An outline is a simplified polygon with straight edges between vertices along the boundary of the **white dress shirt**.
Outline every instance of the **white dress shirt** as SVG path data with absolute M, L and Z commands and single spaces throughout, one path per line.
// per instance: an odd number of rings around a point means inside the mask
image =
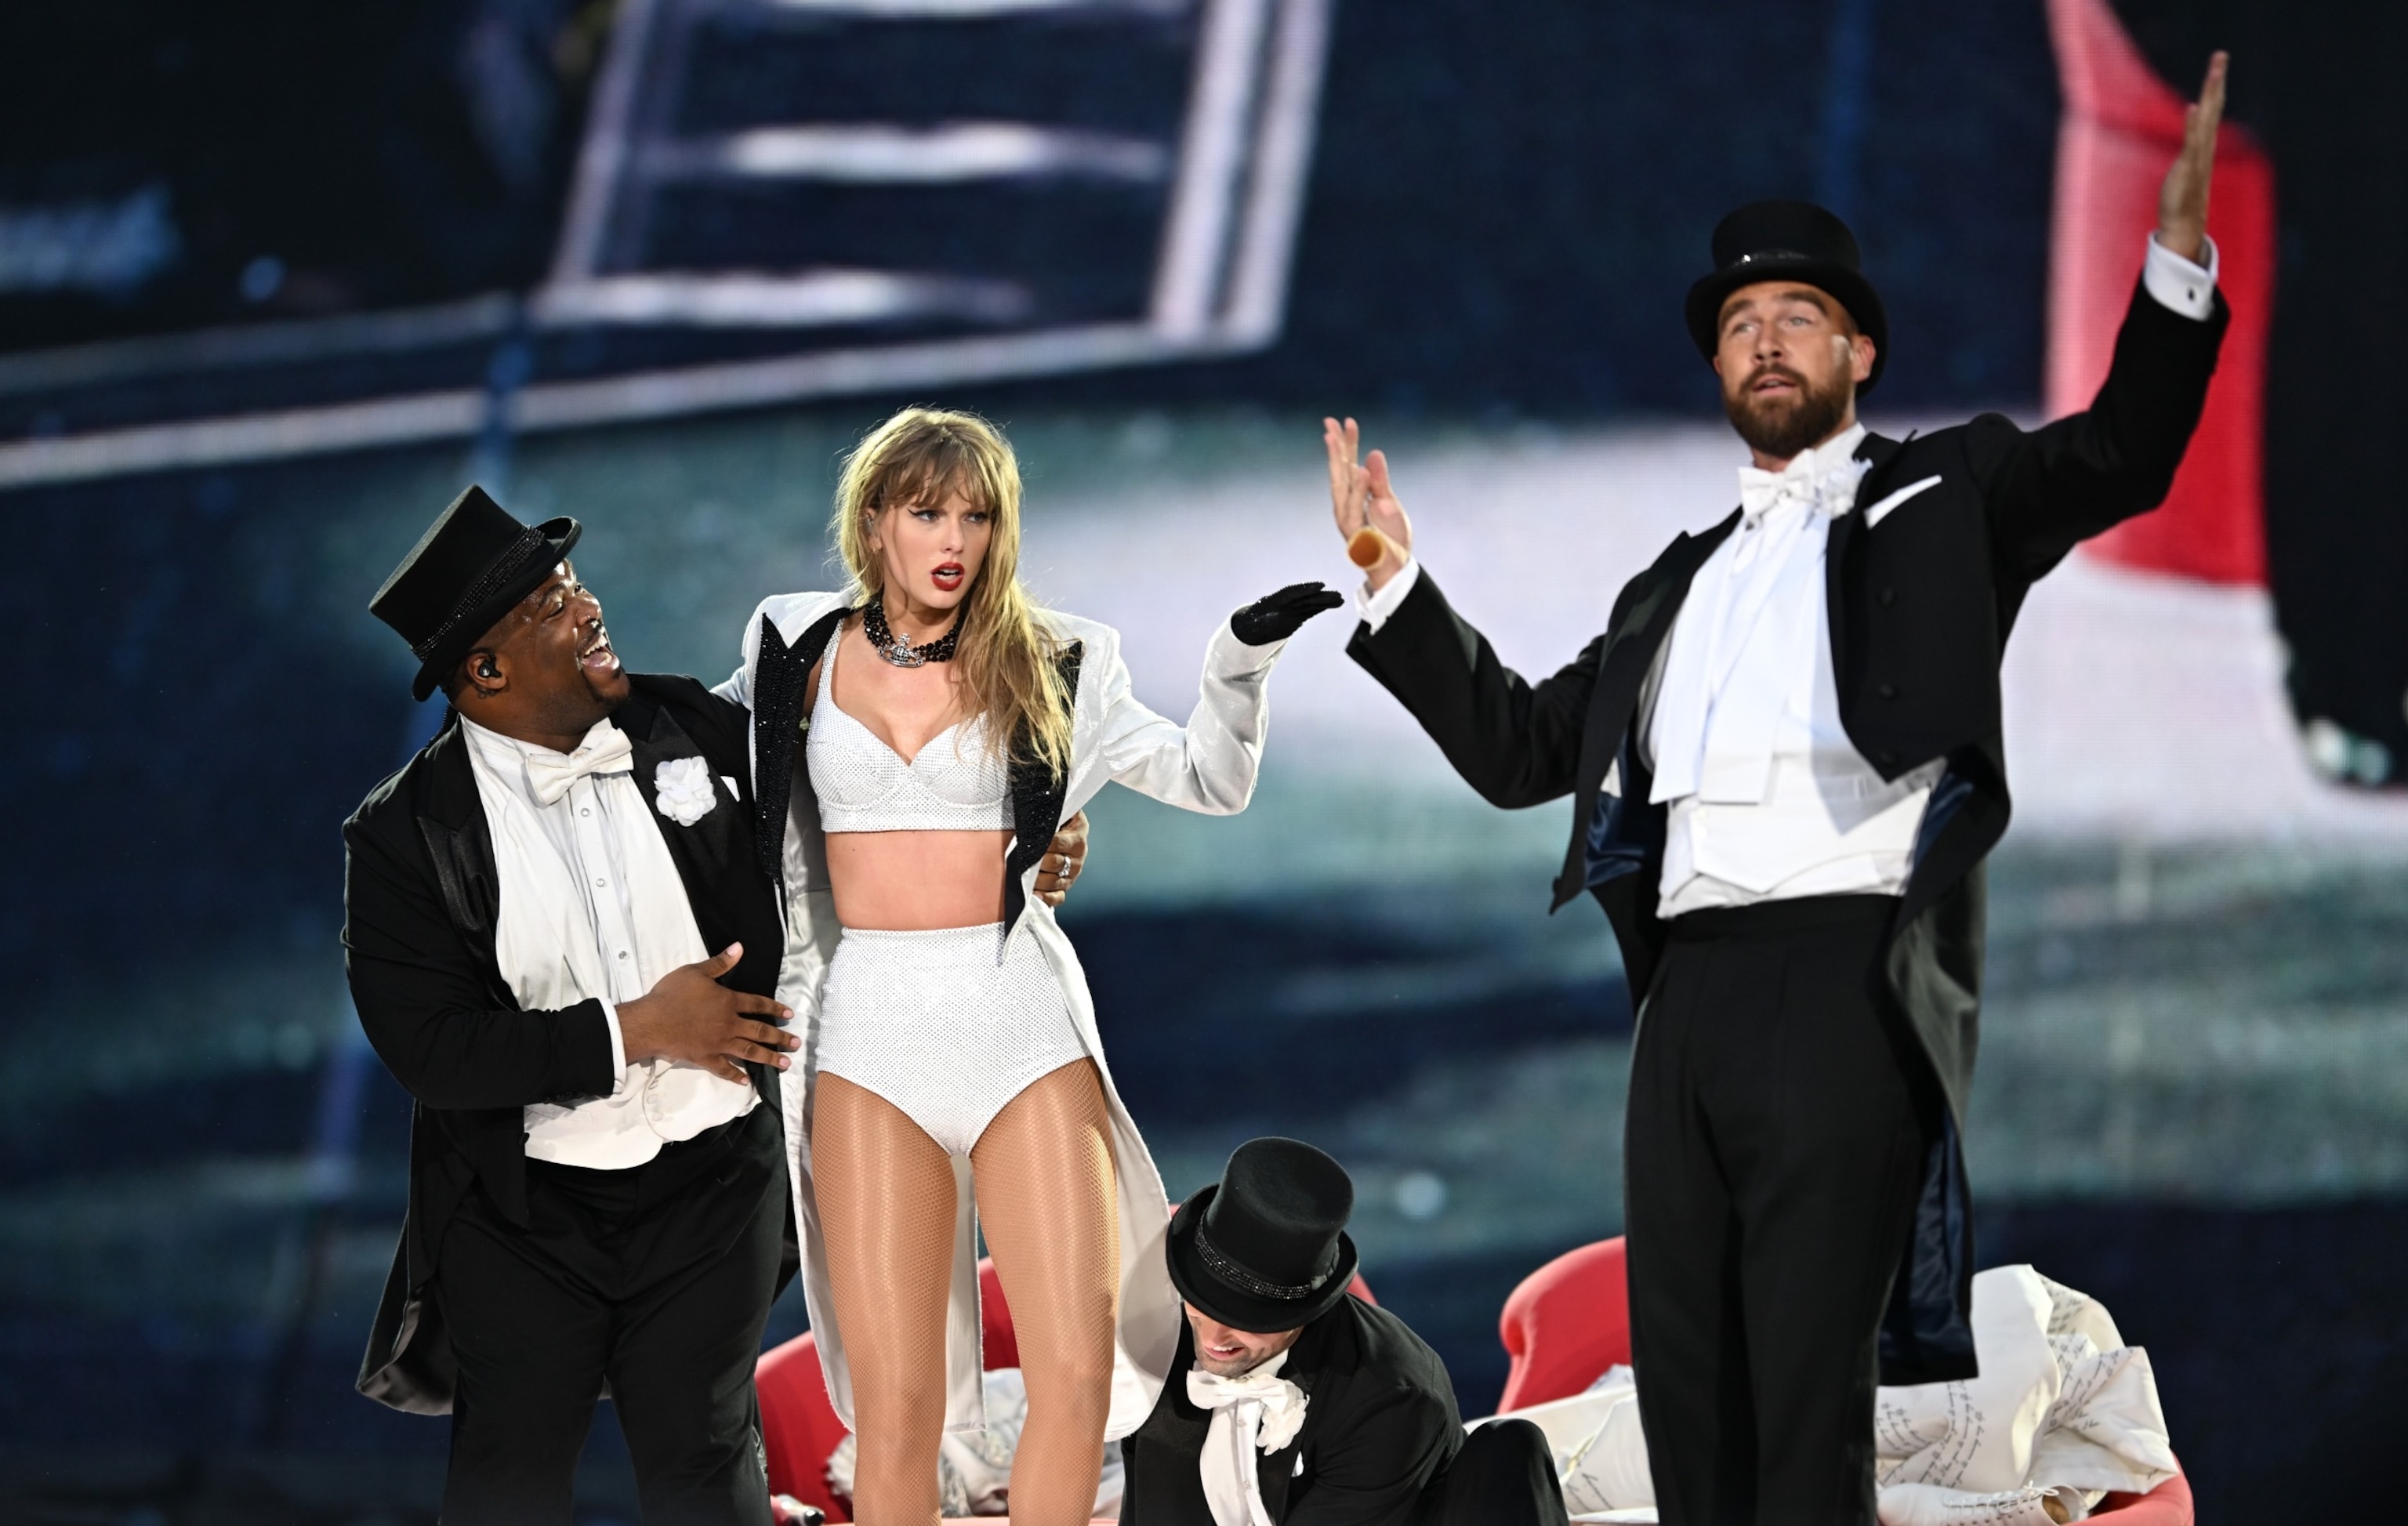
M 1701 565 L 1677 617 L 1644 732 L 1655 774 L 1650 802 L 1670 806 L 1658 916 L 1804 895 L 1901 892 L 1923 810 L 1942 766 L 1936 760 L 1888 782 L 1857 752 L 1841 722 L 1829 642 L 1824 563 L 1828 524 L 1856 506 L 1856 489 L 1869 464 L 1853 457 L 1865 434 L 1860 425 L 1793 459 L 1780 474 L 1742 467 L 1742 522 Z
M 617 1005 L 643 996 L 670 970 L 709 958 L 676 865 L 634 773 L 627 737 L 608 720 L 597 722 L 574 752 L 564 754 L 500 734 L 462 718 L 472 768 L 490 830 L 499 880 L 495 952 L 501 974 L 523 1009 L 555 1010 L 597 998 L 608 1020 L 615 1079 L 611 1093 L 570 1107 L 538 1103 L 523 1109 L 529 1157 L 597 1169 L 624 1169 L 651 1161 L 665 1142 L 685 1139 L 752 1110 L 758 1092 L 696 1067 L 659 1058 L 629 1064 L 619 1025 Z
M 1215 1526 L 1276 1526 L 1261 1495 L 1257 1455 L 1278 1451 L 1292 1442 L 1301 1426 L 1310 1402 L 1297 1383 L 1278 1376 L 1289 1353 L 1283 1350 L 1243 1375 L 1226 1377 L 1193 1367 L 1186 1377 L 1190 1401 L 1211 1412 L 1207 1433 L 1198 1460 L 1199 1481 Z
M 1865 432 L 1859 424 L 1770 473 L 1741 467 L 1742 522 L 1699 566 L 1641 697 L 1639 737 L 1655 772 L 1650 802 L 1670 806 L 1657 915 L 1668 919 L 1689 911 L 1813 895 L 1903 892 L 1924 809 L 1943 765 L 1935 760 L 1887 782 L 1855 749 L 1839 719 L 1823 563 L 1829 521 L 1851 511 L 1866 464 L 1853 458 Z M 2204 267 L 2167 250 L 2150 235 L 2143 283 L 2155 301 L 2201 322 L 2213 314 L 2217 253 L 2210 241 Z M 1418 581 L 1418 564 L 1412 560 L 1379 592 L 1358 591 L 1356 606 L 1375 634 Z M 1871 509 L 1882 516 L 1924 484 L 1912 484 Z M 1604 789 L 1619 793 L 1618 770 L 1609 774 Z

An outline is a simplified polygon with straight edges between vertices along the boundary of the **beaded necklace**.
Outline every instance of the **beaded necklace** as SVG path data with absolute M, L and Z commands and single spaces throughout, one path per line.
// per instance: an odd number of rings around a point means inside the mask
M 931 662 L 947 662 L 954 656 L 967 606 L 957 613 L 954 622 L 942 636 L 916 647 L 894 635 L 884 616 L 882 597 L 872 597 L 863 607 L 864 634 L 877 653 L 890 663 L 902 667 L 917 667 Z

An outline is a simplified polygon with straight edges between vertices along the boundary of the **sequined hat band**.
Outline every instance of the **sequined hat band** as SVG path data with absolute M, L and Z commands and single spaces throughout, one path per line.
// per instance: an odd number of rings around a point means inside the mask
M 1226 1256 L 1209 1239 L 1199 1215 L 1195 1230 L 1193 1243 L 1198 1257 L 1215 1276 L 1230 1285 L 1256 1296 L 1285 1301 L 1297 1301 L 1312 1296 L 1328 1283 L 1330 1273 L 1325 1272 L 1307 1284 L 1299 1286 L 1275 1284 L 1261 1277 Z
M 481 611 L 500 590 L 524 573 L 532 559 L 549 548 L 550 538 L 541 527 L 529 527 L 491 564 L 436 629 L 411 648 L 413 654 L 423 663 L 447 640 L 463 620 Z

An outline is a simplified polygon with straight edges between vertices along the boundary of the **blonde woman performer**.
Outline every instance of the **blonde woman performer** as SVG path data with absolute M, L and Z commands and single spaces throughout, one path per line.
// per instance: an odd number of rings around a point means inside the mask
M 1266 725 L 1268 671 L 1302 621 L 1341 601 L 1316 583 L 1292 586 L 1236 613 L 1208 644 L 1199 704 L 1183 729 L 1138 703 L 1112 629 L 1034 606 L 1017 580 L 1022 486 L 1011 448 L 988 422 L 967 414 L 909 408 L 868 434 L 846 461 L 832 529 L 853 586 L 765 600 L 743 632 L 744 664 L 724 692 L 751 706 L 763 852 L 776 854 L 788 899 L 788 947 L 779 989 L 805 1033 L 803 1086 L 785 1090 L 807 1299 L 833 1403 L 858 1436 L 854 1519 L 872 1526 L 935 1521 L 940 1433 L 982 1425 L 974 1247 L 982 1225 L 1010 1306 L 1030 1406 L 1010 1484 L 1012 1518 L 1023 1526 L 1064 1526 L 1090 1519 L 1104 1441 L 1133 1431 L 1151 1411 L 1178 1342 L 1179 1305 L 1163 1267 L 1168 1207 L 1156 1171 L 1110 1080 L 1079 959 L 1031 884 L 1056 824 L 1112 780 L 1191 811 L 1234 814 L 1251 798 Z

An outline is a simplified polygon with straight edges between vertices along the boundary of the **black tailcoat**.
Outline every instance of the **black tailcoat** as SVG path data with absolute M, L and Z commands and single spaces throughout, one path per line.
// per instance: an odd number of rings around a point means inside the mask
M 609 1093 L 612 1086 L 612 1049 L 600 1001 L 590 999 L 560 1011 L 521 1011 L 494 952 L 500 882 L 489 831 L 456 713 L 407 766 L 374 790 L 345 826 L 347 855 L 345 948 L 351 990 L 368 1040 L 414 1100 L 408 1217 L 357 1382 L 362 1392 L 399 1410 L 448 1413 L 455 1371 L 435 1303 L 424 1296 L 447 1224 L 471 1184 L 480 1184 L 507 1219 L 526 1224 L 523 1106 L 536 1103 L 571 1105 Z M 744 711 L 687 677 L 632 675 L 633 692 L 611 718 L 633 747 L 635 779 L 650 805 L 660 763 L 696 755 L 741 792 L 684 828 L 652 811 L 676 864 L 705 947 L 714 951 L 740 940 L 745 954 L 724 986 L 773 996 L 783 947 L 780 895 L 754 855 Z M 763 1101 L 781 1118 L 778 1071 L 751 1066 Z
M 2119 335 L 2111 371 L 2089 409 L 2027 433 L 1998 414 L 1900 442 L 1868 435 L 1857 454 L 1871 463 L 1856 494 L 1860 510 L 1935 478 L 1870 529 L 1858 511 L 1830 524 L 1826 560 L 1829 635 L 1842 720 L 1854 746 L 1888 780 L 1935 759 L 1945 761 L 1914 849 L 1912 873 L 1884 951 L 1880 1000 L 1911 1023 L 1939 1096 L 1915 1226 L 1882 1334 L 1884 1382 L 1913 1383 L 1972 1376 L 1971 1207 L 1958 1140 L 1976 1050 L 1984 925 L 1983 863 L 2009 819 L 1999 673 L 2005 643 L 2026 594 L 2077 543 L 2162 502 L 2198 421 L 2229 313 L 2220 295 L 2208 321 L 2173 312 L 2139 290 Z M 1349 652 L 1413 713 L 1465 779 L 1493 804 L 1513 809 L 1572 795 L 1572 828 L 1553 906 L 1591 891 L 1612 923 L 1636 1005 L 1644 999 L 1666 937 L 1656 912 L 1668 809 L 1649 803 L 1652 777 L 1634 744 L 1640 693 L 1698 568 L 1738 524 L 1737 510 L 1709 531 L 1681 535 L 1618 595 L 1605 630 L 1569 666 L 1533 685 L 1503 666 L 1484 636 L 1452 610 L 1426 571 L 1379 633 L 1358 626 Z M 1619 795 L 1600 789 L 1618 763 Z
M 1258 1457 L 1258 1481 L 1264 1504 L 1280 1526 L 1407 1526 L 1431 1481 L 1442 1473 L 1462 1445 L 1463 1433 L 1450 1380 L 1441 1361 L 1400 1319 L 1351 1295 L 1304 1328 L 1279 1373 L 1308 1395 L 1304 1422 L 1288 1447 Z M 1185 1377 L 1195 1360 L 1193 1330 L 1185 1328 L 1156 1406 L 1142 1426 L 1121 1443 L 1125 1469 L 1122 1526 L 1215 1526 L 1202 1492 L 1198 1464 L 1211 1414 L 1188 1399 Z

